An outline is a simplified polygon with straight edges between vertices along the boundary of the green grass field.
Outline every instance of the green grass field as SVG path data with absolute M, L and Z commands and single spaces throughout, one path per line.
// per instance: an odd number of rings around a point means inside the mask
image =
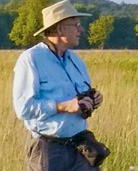
M 88 120 L 89 124 L 89 129 L 93 131 L 98 139 L 104 143 L 110 148 L 111 154 L 102 166 L 102 171 L 126 171 L 133 170 L 138 171 L 138 110 L 138 51 L 130 51 L 126 50 L 122 51 L 94 51 L 77 51 L 87 64 L 90 75 L 92 79 L 92 85 L 98 89 L 103 93 L 104 97 L 104 101 L 100 108 L 93 113 L 92 117 Z M 12 104 L 12 91 L 13 69 L 15 63 L 17 58 L 21 52 L 19 51 L 0 51 L 0 120 L 0 171 L 25 171 L 26 169 L 25 148 L 26 150 L 27 138 L 28 134 L 21 121 L 18 120 L 15 115 Z

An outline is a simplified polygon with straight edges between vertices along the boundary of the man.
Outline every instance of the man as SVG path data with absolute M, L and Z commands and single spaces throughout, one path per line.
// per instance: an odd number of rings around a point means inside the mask
M 87 16 L 91 16 L 91 14 L 80 13 L 71 5 L 69 1 L 64 0 L 42 10 L 43 16 L 44 27 L 33 35 L 43 34 L 45 38 L 44 42 L 39 43 L 33 47 L 23 52 L 19 58 L 14 69 L 15 74 L 14 79 L 13 93 L 14 105 L 15 110 L 18 117 L 23 120 L 26 127 L 31 133 L 32 135 L 28 149 L 28 171 L 95 171 L 99 168 L 91 165 L 89 161 L 70 143 L 73 137 L 86 130 L 87 128 L 87 123 L 86 119 L 90 116 L 94 109 L 100 105 L 102 101 L 102 96 L 96 89 L 93 97 L 87 96 L 87 94 L 82 97 L 80 96 L 90 88 L 90 81 L 85 64 L 83 62 L 75 53 L 70 50 L 79 44 L 80 35 L 84 30 L 80 23 L 80 17 Z

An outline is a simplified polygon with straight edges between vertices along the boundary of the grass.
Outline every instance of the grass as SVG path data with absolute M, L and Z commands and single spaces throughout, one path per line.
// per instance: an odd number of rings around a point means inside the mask
M 97 88 L 103 93 L 104 97 L 104 101 L 100 108 L 93 113 L 92 117 L 88 120 L 89 124 L 89 129 L 94 132 L 98 140 L 103 142 L 110 148 L 111 152 L 110 156 L 107 159 L 102 166 L 102 171 L 130 171 L 134 165 L 135 171 L 138 170 L 138 124 L 137 125 L 138 117 L 138 87 L 137 89 L 138 81 L 138 51 L 131 51 L 125 50 L 123 51 L 77 51 L 87 64 L 90 75 L 92 79 L 92 86 Z M 13 69 L 16 60 L 21 51 L 0 51 L 0 96 L 0 138 L 1 142 L 0 147 L 0 171 L 25 171 L 25 152 L 27 140 L 28 133 L 24 127 L 22 122 L 17 119 L 14 112 L 12 102 L 12 91 Z

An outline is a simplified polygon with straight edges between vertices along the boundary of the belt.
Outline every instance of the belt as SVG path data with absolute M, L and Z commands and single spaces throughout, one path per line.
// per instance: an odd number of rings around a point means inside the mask
M 71 137 L 67 138 L 62 138 L 54 137 L 46 135 L 42 135 L 43 138 L 49 141 L 55 142 L 62 145 L 70 145 L 75 147 L 82 141 L 82 137 L 79 135 L 84 134 L 85 131 L 83 131 Z
M 53 142 L 63 145 L 70 145 L 76 147 L 77 145 L 76 140 L 71 137 L 69 138 L 60 138 L 54 137 L 43 135 L 42 136 L 42 137 L 50 142 L 50 141 Z

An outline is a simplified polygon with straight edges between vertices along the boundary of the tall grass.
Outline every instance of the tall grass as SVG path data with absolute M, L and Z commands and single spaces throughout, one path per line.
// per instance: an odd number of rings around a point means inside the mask
M 100 108 L 95 111 L 90 119 L 88 120 L 89 124 L 89 129 L 93 131 L 96 135 L 97 139 L 105 143 L 111 150 L 111 154 L 102 166 L 102 171 L 128 171 L 134 168 L 137 171 L 138 171 L 138 123 L 138 87 L 138 51 L 126 51 L 77 51 L 83 58 L 86 63 L 88 67 L 89 72 L 92 79 L 92 86 L 97 88 L 103 93 L 104 97 L 103 103 Z M 1 51 L 0 55 L 0 124 L 0 171 L 25 171 L 25 151 L 27 138 L 28 134 L 21 121 L 16 118 L 12 105 L 12 89 L 13 71 L 13 67 L 18 56 L 21 53 L 17 51 Z
M 0 152 L 0 171 L 21 171 L 25 170 L 25 163 L 24 158 L 25 155 L 24 148 L 26 141 L 25 139 L 26 133 L 22 123 L 18 121 L 14 113 L 12 102 L 12 89 L 13 71 L 13 67 L 15 64 L 16 59 L 20 52 L 8 51 L 2 52 L 4 51 L 0 52 L 0 103 Z

